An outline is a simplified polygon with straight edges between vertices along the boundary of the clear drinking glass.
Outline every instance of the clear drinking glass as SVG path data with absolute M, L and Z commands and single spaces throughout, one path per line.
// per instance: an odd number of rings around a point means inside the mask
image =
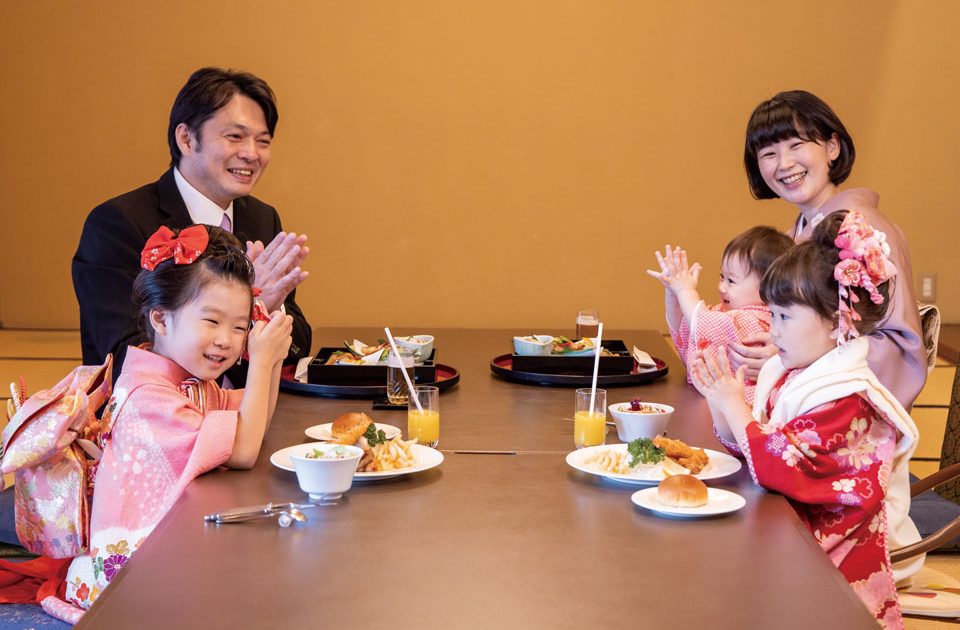
M 435 386 L 416 385 L 408 402 L 408 439 L 416 438 L 419 444 L 435 448 L 439 442 L 440 417 L 439 410 L 439 388 Z M 423 411 L 418 410 L 414 397 L 419 401 Z
M 387 379 L 386 383 L 387 397 L 390 404 L 397 405 L 406 405 L 409 399 L 409 394 L 407 382 L 403 375 L 403 370 L 407 371 L 410 378 L 410 382 L 414 382 L 414 360 L 413 351 L 408 349 L 399 349 L 399 357 L 391 351 L 387 361 Z
M 591 414 L 591 388 L 583 388 L 576 390 L 575 412 L 574 419 L 574 443 L 577 449 L 605 444 L 606 428 L 606 408 L 607 392 L 602 389 L 597 389 L 593 405 L 593 410 Z
M 582 309 L 578 311 L 576 322 L 576 339 L 592 338 L 596 337 L 599 331 L 599 318 L 597 309 Z

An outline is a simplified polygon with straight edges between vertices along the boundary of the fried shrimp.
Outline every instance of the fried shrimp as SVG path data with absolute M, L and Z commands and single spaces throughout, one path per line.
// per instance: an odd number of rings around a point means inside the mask
M 659 436 L 653 439 L 654 445 L 664 450 L 665 455 L 689 470 L 691 474 L 696 475 L 708 464 L 708 457 L 703 449 L 696 449 L 692 448 L 683 442 L 679 440 L 670 439 L 663 436 Z

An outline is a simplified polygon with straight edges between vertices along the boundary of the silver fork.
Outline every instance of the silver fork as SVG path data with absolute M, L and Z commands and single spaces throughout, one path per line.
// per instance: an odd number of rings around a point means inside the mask
M 205 521 L 219 524 L 241 522 L 256 519 L 276 516 L 282 513 L 290 514 L 294 510 L 298 511 L 318 507 L 337 505 L 336 499 L 341 498 L 341 494 L 325 495 L 321 502 L 297 503 L 293 502 L 275 503 L 269 503 L 264 505 L 233 508 L 203 516 Z

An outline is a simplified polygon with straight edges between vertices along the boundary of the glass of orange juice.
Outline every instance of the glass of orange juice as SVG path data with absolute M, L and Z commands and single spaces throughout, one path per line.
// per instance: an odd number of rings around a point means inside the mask
M 418 443 L 424 445 L 435 448 L 438 444 L 439 440 L 440 417 L 439 412 L 439 390 L 437 386 L 416 385 L 410 393 L 408 404 L 408 439 L 416 438 Z M 419 401 L 422 409 L 418 409 L 415 399 Z
M 597 389 L 593 398 L 593 405 L 591 409 L 591 388 L 584 388 L 576 390 L 576 400 L 574 420 L 574 443 L 577 449 L 605 444 L 606 428 L 606 391 L 602 389 Z

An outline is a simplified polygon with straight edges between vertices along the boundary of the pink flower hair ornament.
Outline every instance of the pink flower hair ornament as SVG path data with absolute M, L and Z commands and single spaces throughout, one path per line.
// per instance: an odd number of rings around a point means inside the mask
M 839 303 L 838 316 L 838 346 L 860 335 L 854 323 L 862 319 L 854 307 L 859 301 L 858 296 L 847 288 L 859 287 L 867 291 L 873 304 L 882 304 L 884 300 L 877 287 L 897 274 L 897 269 L 889 259 L 890 247 L 886 240 L 885 234 L 869 225 L 859 211 L 849 211 L 841 224 L 834 242 L 839 251 L 840 262 L 834 266 L 834 278 L 838 284 Z

